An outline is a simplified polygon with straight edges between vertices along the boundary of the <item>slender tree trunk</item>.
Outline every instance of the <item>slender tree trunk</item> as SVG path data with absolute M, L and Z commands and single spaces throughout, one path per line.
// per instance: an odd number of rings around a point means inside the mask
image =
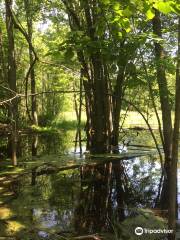
M 175 234 L 169 235 L 169 240 L 173 240 L 175 239 L 176 221 L 176 201 L 177 197 L 176 193 L 177 187 L 177 172 L 178 152 L 179 135 L 180 119 L 180 18 L 179 16 L 178 33 L 178 50 L 177 59 L 176 78 L 176 86 L 175 105 L 175 114 L 174 129 L 173 133 L 172 152 L 172 162 L 170 168 L 170 181 L 169 196 L 170 196 L 168 216 L 168 223 L 169 229 L 173 229 Z
M 3 44 L 3 36 L 1 26 L 0 29 L 0 82 L 5 82 L 6 76 L 6 72 L 4 59 Z
M 34 95 L 36 92 L 36 87 L 35 72 L 34 67 L 32 67 L 30 75 L 31 81 L 31 112 L 32 120 L 34 125 L 38 125 L 38 121 L 37 110 L 36 96 Z M 32 43 L 33 24 L 32 17 L 32 12 L 31 8 L 32 4 L 31 0 L 24 0 L 24 2 L 26 13 L 26 17 L 28 33 L 29 42 Z M 31 47 L 29 47 L 29 57 L 30 65 L 33 65 L 34 59 L 34 55 Z
M 9 87 L 11 90 L 11 98 L 16 92 L 16 66 L 15 55 L 14 36 L 14 28 L 11 13 L 12 4 L 12 0 L 5 0 L 6 16 L 6 26 L 7 30 L 8 46 L 8 79 Z M 17 165 L 16 151 L 17 137 L 17 124 L 18 114 L 18 110 L 17 99 L 13 100 L 9 106 L 9 120 L 10 118 L 12 124 L 11 145 L 11 156 L 13 165 Z
M 81 101 L 81 96 L 79 102 L 79 107 L 78 105 L 77 96 L 75 92 L 75 86 L 73 86 L 74 92 L 74 104 L 76 115 L 77 122 L 77 126 L 75 140 L 75 147 L 74 151 L 76 152 L 77 150 L 77 146 L 79 141 L 79 147 L 80 153 L 82 153 L 81 138 L 81 132 L 80 128 L 81 118 L 81 106 L 82 102 Z M 80 97 L 82 93 L 82 92 L 80 89 Z M 81 79 L 81 77 L 79 78 Z M 81 82 L 81 80 L 79 81 Z
M 115 150 L 115 152 L 118 151 L 119 135 L 119 131 L 120 131 L 119 127 L 120 119 L 120 114 L 122 105 L 123 89 L 125 74 L 125 65 L 126 65 L 125 63 L 119 66 L 119 70 L 116 82 L 115 91 L 114 89 L 113 104 L 113 129 L 112 140 L 112 144 Z
M 78 130 L 79 140 L 78 138 L 79 142 L 80 154 L 82 153 L 82 143 L 81 139 L 82 141 L 81 136 L 81 122 L 82 108 L 83 94 L 82 96 L 83 84 L 83 71 L 81 68 L 80 83 L 80 87 L 79 102 L 79 108 L 78 123 Z
M 156 62 L 157 80 L 159 88 L 160 100 L 162 112 L 163 133 L 164 139 L 164 145 L 165 163 L 164 167 L 165 171 L 166 175 L 165 173 L 164 183 L 162 191 L 162 208 L 168 208 L 168 195 L 169 197 L 168 190 L 168 180 L 170 179 L 169 175 L 169 171 L 171 162 L 172 142 L 172 125 L 171 112 L 171 108 L 169 99 L 169 95 L 167 82 L 165 69 L 164 60 L 165 56 L 164 55 L 164 51 L 163 47 L 160 42 L 155 41 L 154 46 L 155 44 L 155 58 Z M 153 31 L 156 36 L 160 38 L 162 38 L 161 20 L 159 11 L 155 10 L 155 16 L 153 20 Z
M 108 151 L 108 142 L 109 144 L 107 132 L 108 131 L 107 124 L 108 118 L 107 120 L 105 109 L 107 108 L 108 102 L 107 103 L 108 90 L 105 85 L 105 81 L 104 83 L 105 78 L 103 74 L 102 63 L 100 59 L 101 57 L 99 53 L 98 53 L 92 56 L 92 62 L 94 75 L 93 77 L 94 87 L 93 85 L 94 90 L 93 94 L 94 94 L 93 114 L 92 125 L 92 147 L 91 151 L 95 153 L 104 153 Z

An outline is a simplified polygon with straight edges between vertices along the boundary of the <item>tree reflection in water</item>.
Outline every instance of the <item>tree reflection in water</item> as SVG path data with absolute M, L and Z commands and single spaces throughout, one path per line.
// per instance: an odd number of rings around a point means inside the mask
M 29 221 L 31 218 L 32 224 L 39 227 L 39 231 L 43 230 L 48 232 L 55 228 L 54 232 L 65 232 L 69 231 L 78 234 L 84 234 L 100 232 L 108 232 L 112 231 L 112 225 L 124 222 L 129 218 L 134 218 L 139 215 L 135 208 L 152 208 L 155 202 L 160 175 L 159 165 L 149 157 L 145 157 L 137 158 L 126 160 L 118 160 L 108 161 L 102 164 L 82 166 L 79 170 L 68 170 L 64 172 L 60 172 L 55 174 L 48 174 L 38 175 L 35 168 L 29 176 L 22 177 L 15 185 L 19 185 L 16 192 L 16 199 L 11 202 L 9 207 L 13 209 L 17 219 L 22 220 L 22 211 L 23 213 L 23 221 Z
M 112 227 L 112 222 L 120 223 L 128 216 L 132 215 L 132 211 L 127 210 L 130 208 L 141 207 L 153 207 L 156 195 L 159 178 L 159 174 L 151 169 L 155 166 L 154 162 L 144 165 L 142 163 L 140 159 L 132 159 L 128 161 L 116 160 L 113 162 L 107 162 L 106 164 L 95 166 L 87 166 L 81 167 L 80 173 L 81 177 L 81 191 L 79 197 L 79 203 L 75 210 L 75 228 L 78 233 L 90 233 L 110 230 Z

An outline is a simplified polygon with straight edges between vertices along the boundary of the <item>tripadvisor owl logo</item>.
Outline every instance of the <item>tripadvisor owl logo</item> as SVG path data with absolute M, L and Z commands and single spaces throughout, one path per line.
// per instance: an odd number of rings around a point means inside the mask
M 135 234 L 139 236 L 143 234 L 143 228 L 141 227 L 136 227 L 135 230 Z
M 135 230 L 135 234 L 139 236 L 143 234 L 172 234 L 173 232 L 173 230 L 169 229 L 151 229 L 139 227 L 136 227 Z

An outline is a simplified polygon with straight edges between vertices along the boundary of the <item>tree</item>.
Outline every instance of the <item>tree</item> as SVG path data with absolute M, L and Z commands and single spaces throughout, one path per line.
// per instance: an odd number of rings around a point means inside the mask
M 165 169 L 167 176 L 164 181 L 164 187 L 163 191 L 167 192 L 167 179 L 169 179 L 168 174 L 169 174 L 169 170 L 171 158 L 172 140 L 172 128 L 171 109 L 169 97 L 169 93 L 167 83 L 165 68 L 165 55 L 163 47 L 161 43 L 157 41 L 155 41 L 155 59 L 156 63 L 157 81 L 158 82 L 160 99 L 162 114 L 163 129 L 164 143 L 165 164 Z M 154 33 L 157 37 L 162 38 L 161 21 L 160 16 L 160 12 L 157 10 L 155 10 L 155 16 L 153 19 L 153 29 Z M 168 192 L 166 196 L 163 200 L 168 199 Z
M 31 82 L 31 110 L 32 122 L 34 125 L 38 125 L 37 107 L 36 98 L 36 94 L 35 96 L 36 90 L 36 82 L 35 77 L 34 60 L 34 54 L 32 49 L 29 43 L 29 60 L 30 66 L 32 66 L 30 74 Z M 27 29 L 28 35 L 28 39 L 32 46 L 33 23 L 33 8 L 32 10 L 33 4 L 31 0 L 24 0 L 24 4 L 26 13 Z M 28 79 L 27 80 L 28 82 Z
M 170 170 L 169 179 L 169 199 L 170 197 L 169 206 L 169 214 L 168 221 L 169 229 L 173 229 L 174 231 L 176 228 L 176 209 L 177 189 L 177 167 L 178 159 L 179 153 L 178 155 L 179 147 L 179 137 L 180 117 L 180 18 L 179 16 L 178 31 L 178 46 L 177 57 L 176 78 L 176 84 L 175 105 L 175 113 L 174 128 L 173 132 L 172 149 L 172 163 L 171 161 L 169 172 Z M 171 240 L 175 239 L 175 230 L 172 236 L 169 236 L 169 239 Z
M 126 68 L 128 64 L 134 56 L 137 46 L 134 41 L 129 42 L 126 34 L 129 30 L 129 20 L 121 18 L 119 25 L 114 20 L 119 13 L 121 6 L 114 1 L 113 4 L 113 16 L 108 13 L 106 17 L 106 12 L 112 7 L 102 1 L 92 4 L 91 1 L 81 2 L 75 1 L 71 3 L 65 0 L 63 0 L 67 12 L 69 16 L 69 21 L 71 29 L 71 33 L 67 48 L 68 51 L 72 52 L 72 50 L 76 51 L 78 60 L 81 64 L 84 79 L 83 83 L 85 92 L 87 121 L 86 130 L 88 141 L 88 147 L 92 153 L 103 153 L 118 150 L 119 124 L 122 99 L 124 92 L 124 82 L 126 78 Z M 76 13 L 82 11 L 83 14 L 79 16 Z M 111 74 L 111 69 L 115 69 Z M 122 32 L 122 35 L 117 33 Z M 126 8 L 126 4 L 123 8 Z M 134 48 L 132 46 L 134 42 Z
M 6 25 L 8 40 L 8 80 L 10 91 L 10 97 L 14 96 L 16 92 L 16 64 L 15 55 L 14 36 L 14 28 L 11 11 L 12 5 L 12 0 L 5 0 L 6 16 Z M 11 152 L 12 162 L 15 167 L 17 164 L 16 153 L 17 133 L 18 110 L 18 108 L 17 99 L 14 99 L 9 106 L 9 118 L 11 122 L 12 127 L 11 146 Z

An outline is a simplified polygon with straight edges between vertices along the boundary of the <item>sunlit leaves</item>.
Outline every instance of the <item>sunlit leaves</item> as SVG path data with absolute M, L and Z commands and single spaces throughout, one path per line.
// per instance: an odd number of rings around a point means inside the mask
M 153 10 L 154 9 L 150 9 L 146 12 L 146 16 L 148 20 L 150 20 L 154 18 L 155 14 Z
M 109 5 L 111 1 L 109 0 L 101 0 L 101 2 L 105 5 Z
M 129 7 L 127 7 L 122 11 L 124 12 L 122 12 L 125 17 L 131 17 L 133 13 L 132 12 Z
M 154 3 L 153 6 L 155 8 L 161 12 L 165 14 L 167 14 L 171 12 L 172 12 L 172 7 L 171 6 L 173 2 L 174 1 L 168 1 L 166 2 L 162 1 L 158 1 Z
M 168 14 L 173 13 L 180 14 L 180 4 L 176 3 L 178 2 L 174 0 L 147 0 L 141 1 L 131 0 L 131 4 L 132 2 L 134 5 L 134 10 L 137 14 L 139 12 L 146 15 L 147 20 L 151 20 L 155 16 L 154 11 L 156 9 L 162 13 L 164 14 Z
M 121 13 L 120 7 L 120 3 L 116 2 L 113 4 L 113 8 L 116 12 L 120 11 Z

